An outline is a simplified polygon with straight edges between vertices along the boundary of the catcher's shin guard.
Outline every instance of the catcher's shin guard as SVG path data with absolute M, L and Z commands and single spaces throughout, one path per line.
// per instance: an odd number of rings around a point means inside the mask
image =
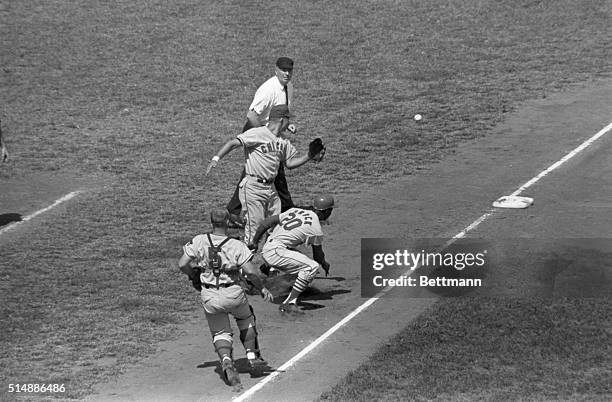
M 248 350 L 259 351 L 258 336 L 256 325 L 256 318 L 252 306 L 249 307 L 251 314 L 250 316 L 243 319 L 236 319 L 237 325 L 239 329 L 240 333 L 240 339 L 245 349 Z
M 231 340 L 229 341 L 223 338 L 213 340 L 213 344 L 218 355 L 221 361 L 226 357 L 232 358 L 233 353 L 233 348 Z

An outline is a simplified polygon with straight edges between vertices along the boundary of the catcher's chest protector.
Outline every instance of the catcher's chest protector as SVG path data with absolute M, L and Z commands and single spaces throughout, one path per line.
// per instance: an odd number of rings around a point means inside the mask
M 219 286 L 219 277 L 221 273 L 222 264 L 222 260 L 219 254 L 221 247 L 231 238 L 227 237 L 217 246 L 215 246 L 211 238 L 210 234 L 207 234 L 208 240 L 210 245 L 208 249 L 208 265 L 216 279 L 216 284 L 215 284 L 218 290 Z

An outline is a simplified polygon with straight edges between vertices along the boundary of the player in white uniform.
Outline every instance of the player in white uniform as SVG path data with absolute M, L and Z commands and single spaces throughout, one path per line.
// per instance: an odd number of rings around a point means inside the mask
M 314 210 L 292 208 L 280 214 L 265 219 L 258 228 L 252 241 L 249 245 L 250 249 L 257 250 L 259 241 L 264 233 L 273 228 L 272 232 L 269 236 L 262 249 L 262 256 L 267 265 L 285 273 L 298 274 L 291 291 L 284 302 L 279 307 L 280 312 L 299 312 L 297 305 L 297 300 L 299 296 L 309 285 L 314 279 L 319 268 L 322 268 L 327 276 L 329 272 L 330 266 L 325 259 L 325 255 L 322 248 L 323 236 L 320 221 L 324 221 L 329 218 L 334 206 L 334 198 L 330 195 L 323 195 L 315 197 L 313 206 Z M 313 259 L 293 249 L 301 245 L 312 245 Z
M 258 268 L 251 262 L 253 254 L 243 242 L 227 237 L 227 225 L 230 215 L 225 211 L 212 211 L 211 216 L 213 233 L 197 235 L 183 247 L 183 254 L 178 263 L 179 267 L 192 281 L 195 287 L 201 291 L 201 298 L 207 320 L 213 339 L 213 344 L 221 362 L 221 366 L 226 380 L 237 391 L 241 389 L 239 376 L 233 362 L 233 334 L 229 318 L 229 313 L 235 318 L 247 356 L 252 371 L 258 371 L 267 366 L 266 362 L 261 358 L 258 342 L 255 317 L 253 310 L 241 285 L 242 275 L 248 276 L 249 280 L 259 289 L 263 298 L 268 301 L 272 301 L 273 295 L 263 287 L 261 279 L 257 276 Z M 218 251 L 211 250 L 211 242 Z
M 321 155 L 311 155 L 307 153 L 301 156 L 297 156 L 297 150 L 283 135 L 288 128 L 290 116 L 287 105 L 277 105 L 271 109 L 267 126 L 251 128 L 225 144 L 212 159 L 207 168 L 206 175 L 217 165 L 218 161 L 233 150 L 242 146 L 245 151 L 245 170 L 246 174 L 240 184 L 240 202 L 246 209 L 245 243 L 249 243 L 253 236 L 259 224 L 265 217 L 281 213 L 281 203 L 274 184 L 275 179 L 280 163 L 290 169 L 297 168 L 312 159 L 317 160 Z

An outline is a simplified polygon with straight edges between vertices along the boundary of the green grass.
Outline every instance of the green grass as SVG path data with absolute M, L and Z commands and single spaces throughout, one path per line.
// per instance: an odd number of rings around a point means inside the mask
M 606 299 L 587 299 L 561 300 L 553 303 L 543 300 L 479 298 L 443 299 L 375 353 L 372 359 L 350 374 L 330 391 L 321 396 L 320 400 L 344 400 L 359 401 L 382 400 L 494 401 L 505 400 L 563 400 L 604 401 L 610 398 L 609 380 L 611 371 L 612 335 L 610 331 L 612 308 Z
M 610 77 L 610 1 L 416 1 L 258 2 L 181 0 L 172 2 L 133 0 L 120 2 L 36 0 L 1 3 L 0 49 L 3 129 L 13 162 L 0 170 L 0 178 L 12 178 L 43 171 L 82 175 L 94 182 L 111 177 L 109 184 L 70 203 L 51 225 L 39 225 L 32 234 L 1 243 L 1 384 L 60 379 L 69 391 L 62 397 L 77 398 L 86 395 L 93 385 L 153 351 L 157 341 L 174 337 L 178 323 L 192 318 L 194 300 L 175 266 L 182 242 L 202 228 L 205 212 L 226 202 L 240 171 L 241 154 L 225 159 L 210 180 L 202 176 L 207 160 L 226 139 L 240 130 L 255 88 L 269 76 L 276 56 L 289 55 L 296 59 L 296 122 L 301 133 L 295 142 L 302 150 L 310 138 L 321 135 L 329 145 L 325 163 L 288 175 L 293 197 L 307 200 L 313 183 L 342 197 L 353 197 L 373 184 L 411 173 L 444 157 L 456 143 L 481 137 L 524 100 L 543 97 L 573 85 Z M 410 119 L 416 112 L 425 115 L 419 126 Z M 116 361 L 110 365 L 93 364 L 99 357 Z

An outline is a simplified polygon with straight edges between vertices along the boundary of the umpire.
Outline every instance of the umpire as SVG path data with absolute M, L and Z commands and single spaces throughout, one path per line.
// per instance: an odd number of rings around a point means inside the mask
M 291 82 L 293 71 L 294 62 L 291 58 L 285 57 L 281 57 L 277 59 L 275 67 L 275 75 L 262 84 L 257 90 L 247 113 L 247 120 L 242 130 L 244 132 L 253 127 L 265 126 L 268 121 L 270 112 L 273 106 L 286 104 L 288 108 L 292 104 L 293 92 L 293 85 Z M 279 197 L 281 201 L 281 211 L 283 212 L 295 206 L 289 192 L 283 164 L 281 164 L 275 179 L 274 184 Z M 239 197 L 239 185 L 245 175 L 244 168 L 243 170 L 234 193 L 226 208 L 230 214 L 230 220 L 231 224 L 243 227 L 244 223 L 241 217 L 241 211 L 242 207 Z M 288 129 L 290 132 L 295 133 L 295 126 L 290 125 Z

